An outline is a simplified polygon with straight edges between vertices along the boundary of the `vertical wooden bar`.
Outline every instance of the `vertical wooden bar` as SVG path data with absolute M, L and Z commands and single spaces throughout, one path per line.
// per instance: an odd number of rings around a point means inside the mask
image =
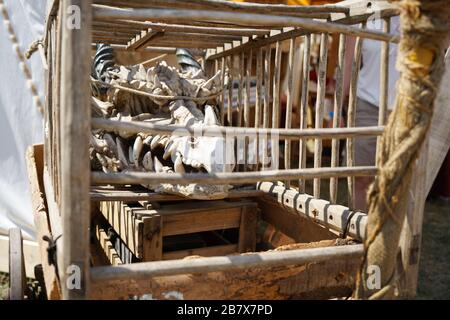
M 337 128 L 340 127 L 341 118 L 343 102 L 343 82 L 344 74 L 346 43 L 346 35 L 340 33 L 339 39 L 338 58 L 338 62 L 335 74 L 336 82 L 335 94 L 334 98 L 333 123 L 333 128 Z M 340 154 L 339 150 L 340 148 L 339 139 L 333 139 L 332 142 L 331 167 L 338 167 L 339 165 Z M 330 202 L 336 205 L 337 201 L 338 179 L 334 177 L 330 179 Z
M 389 68 L 389 51 L 390 42 L 381 42 L 381 50 L 380 73 L 380 100 L 378 121 L 378 125 L 381 126 L 385 125 L 386 121 L 386 113 L 388 106 L 388 102 Z M 385 18 L 383 21 L 383 32 L 390 33 L 390 18 Z M 377 155 L 380 145 L 380 136 L 377 139 Z
M 156 214 L 149 217 L 143 218 L 143 241 L 142 239 L 143 247 L 143 261 L 157 261 L 162 260 L 163 250 L 163 239 L 162 235 L 163 221 L 161 215 L 156 215 Z
M 272 128 L 279 128 L 280 108 L 280 84 L 281 64 L 281 60 L 282 52 L 281 43 L 279 40 L 276 44 L 275 55 L 275 59 L 273 77 L 273 90 L 272 94 L 273 98 L 272 117 Z M 279 169 L 279 144 L 278 137 L 272 137 L 271 141 L 272 159 L 272 169 Z
M 264 76 L 263 69 L 263 49 L 259 48 L 257 51 L 256 74 L 256 89 L 255 112 L 255 128 L 260 128 L 261 124 L 261 112 L 263 95 L 262 88 L 262 84 Z M 259 166 L 259 157 L 260 153 L 259 146 L 260 146 L 259 139 L 259 134 L 254 138 L 256 138 L 256 147 L 254 148 L 255 154 L 255 170 L 258 170 Z
M 90 210 L 90 170 L 89 151 L 90 119 L 91 115 L 90 104 L 91 40 L 92 0 L 63 0 L 61 4 L 63 13 L 62 32 L 61 117 L 61 189 L 62 238 L 58 244 L 63 245 L 62 257 L 58 256 L 58 265 L 63 299 L 84 299 L 89 291 L 89 234 Z M 81 13 L 79 26 L 76 20 L 79 13 Z
M 289 54 L 288 58 L 287 81 L 287 96 L 286 109 L 285 124 L 285 128 L 291 128 L 292 124 L 292 118 L 293 98 L 292 93 L 293 95 L 293 71 L 295 48 L 295 38 L 291 38 L 289 41 Z M 290 169 L 291 165 L 291 140 L 285 140 L 284 163 L 285 169 Z M 290 181 L 285 182 L 287 188 L 291 187 L 290 186 Z
M 323 118 L 325 98 L 326 88 L 326 75 L 327 65 L 329 37 L 327 33 L 322 33 L 321 36 L 320 47 L 319 70 L 317 88 L 317 94 L 315 116 L 315 128 L 323 128 Z M 322 139 L 315 139 L 314 156 L 314 168 L 320 168 L 322 160 Z M 316 178 L 314 181 L 313 190 L 315 198 L 320 198 L 320 178 Z
M 246 64 L 245 73 L 245 80 L 244 103 L 244 125 L 246 128 L 250 127 L 250 95 L 251 77 L 252 59 L 253 53 L 251 49 L 248 53 Z M 248 150 L 249 138 L 250 137 L 246 136 L 244 142 L 244 171 L 247 171 L 248 165 Z
M 262 122 L 263 128 L 269 128 L 270 123 L 270 98 L 271 76 L 270 68 L 271 66 L 271 49 L 270 45 L 265 48 L 264 65 L 264 93 L 263 100 L 264 98 L 263 105 L 264 108 L 263 113 L 263 117 Z M 264 138 L 263 145 L 264 146 L 263 153 L 263 169 L 265 169 L 268 158 L 268 140 Z
M 257 208 L 253 206 L 246 206 L 242 207 L 241 214 L 241 218 L 239 232 L 238 250 L 240 253 L 251 252 L 255 252 L 256 242 L 257 220 Z
M 310 65 L 311 43 L 311 34 L 304 35 L 303 64 L 302 87 L 299 116 L 300 118 L 300 129 L 305 129 L 307 124 L 306 120 L 309 97 L 309 83 Z M 299 143 L 299 168 L 301 169 L 306 167 L 306 140 L 301 139 Z M 299 180 L 299 191 L 303 193 L 305 192 L 305 180 Z
M 355 127 L 355 117 L 357 98 L 357 83 L 359 72 L 361 64 L 362 52 L 362 43 L 363 39 L 361 37 L 357 37 L 355 45 L 355 53 L 353 62 L 352 67 L 352 73 L 350 83 L 349 101 L 347 118 L 347 127 Z M 348 185 L 348 204 L 350 209 L 353 209 L 355 205 L 355 188 L 354 190 L 355 178 L 353 177 L 347 177 Z M 347 166 L 350 167 L 354 166 L 354 138 L 349 138 L 346 140 L 347 146 Z M 363 23 L 363 28 L 365 28 L 366 23 Z
M 221 62 L 221 71 L 222 75 L 221 80 L 223 91 L 222 91 L 220 107 L 220 122 L 222 126 L 225 124 L 225 85 L 224 87 L 225 82 L 226 62 L 226 57 L 222 57 Z
M 244 68 L 245 70 L 244 61 L 245 57 L 244 52 L 241 52 L 238 56 L 238 66 L 239 64 L 238 81 L 239 85 L 238 88 L 238 107 L 237 111 L 238 115 L 238 122 L 237 126 L 240 127 L 242 126 L 242 121 L 243 101 L 243 84 L 244 86 L 243 76 Z
M 228 95 L 227 116 L 227 120 L 228 126 L 232 126 L 233 124 L 232 120 L 233 102 L 233 56 L 227 56 L 227 61 L 229 69 L 229 74 Z

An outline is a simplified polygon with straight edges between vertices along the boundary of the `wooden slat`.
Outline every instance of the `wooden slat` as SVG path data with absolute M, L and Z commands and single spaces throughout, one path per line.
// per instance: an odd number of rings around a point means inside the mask
M 240 253 L 249 252 L 254 252 L 256 247 L 256 238 L 258 218 L 258 211 L 256 206 L 251 207 L 247 206 L 242 208 L 240 217 L 239 234 L 238 250 Z
M 163 220 L 161 215 L 154 214 L 149 217 L 143 218 L 144 227 L 143 228 L 143 241 L 142 239 L 143 247 L 143 261 L 157 261 L 162 259 L 163 255 Z
M 286 94 L 287 98 L 286 105 L 285 128 L 290 129 L 292 126 L 293 97 L 293 81 L 295 45 L 295 38 L 291 38 L 289 42 L 289 48 L 287 76 L 287 90 Z M 285 139 L 284 162 L 285 169 L 291 169 L 291 142 Z M 290 185 L 290 181 L 286 181 L 285 183 L 288 188 Z
M 315 128 L 318 129 L 323 127 L 324 110 L 326 87 L 326 74 L 328 57 L 329 37 L 328 33 L 322 33 L 321 36 L 320 47 L 319 68 L 318 73 L 317 92 L 317 96 L 315 110 Z M 318 168 L 322 167 L 322 140 L 316 138 L 314 146 L 314 168 Z M 316 198 L 320 198 L 321 188 L 321 182 L 320 178 L 314 179 L 313 189 L 314 197 Z
M 344 97 L 343 86 L 344 72 L 345 62 L 346 40 L 346 36 L 342 34 L 339 37 L 338 60 L 337 68 L 335 74 L 336 82 L 334 99 L 333 118 L 333 128 L 337 128 L 340 127 L 342 116 L 343 103 Z M 340 158 L 340 143 L 338 139 L 333 139 L 332 142 L 331 167 L 338 167 Z M 337 203 L 338 184 L 338 179 L 334 178 L 330 178 L 330 201 L 333 205 Z
M 13 228 L 9 230 L 9 300 L 24 300 L 26 281 L 24 259 L 22 240 L 22 236 L 20 228 Z

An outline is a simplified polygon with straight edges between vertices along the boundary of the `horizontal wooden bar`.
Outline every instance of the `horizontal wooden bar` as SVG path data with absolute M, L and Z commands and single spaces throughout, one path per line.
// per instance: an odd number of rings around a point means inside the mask
M 207 257 L 195 259 L 183 260 L 160 261 L 139 263 L 132 264 L 124 266 L 104 266 L 91 268 L 91 280 L 96 283 L 111 280 L 137 280 L 172 275 L 196 273 L 200 273 L 241 270 L 247 268 L 262 268 L 280 266 L 304 264 L 312 262 L 316 263 L 326 261 L 332 259 L 362 257 L 363 251 L 363 244 L 320 248 L 272 252 L 253 253 L 248 253 L 241 255 L 218 257 Z
M 306 179 L 340 177 L 367 176 L 376 176 L 379 170 L 375 167 L 341 167 L 337 168 L 316 168 L 262 171 L 258 172 L 241 172 L 225 173 L 221 172 L 212 174 L 196 173 L 183 174 L 173 173 L 126 172 L 114 173 L 91 172 L 91 180 L 93 184 L 156 184 L 163 183 L 182 184 L 201 183 L 215 185 L 231 184 L 252 183 L 263 181 Z
M 192 200 L 181 196 L 165 194 L 150 192 L 126 190 L 117 190 L 112 188 L 92 187 L 90 195 L 92 201 L 148 201 L 152 202 L 165 201 L 169 201 Z M 228 192 L 227 198 L 236 198 L 255 197 L 263 195 L 263 192 L 258 190 L 232 190 Z
M 269 135 L 273 138 L 277 137 L 280 139 L 292 140 L 317 138 L 318 139 L 341 139 L 351 137 L 363 137 L 378 136 L 382 134 L 384 130 L 383 126 L 365 127 L 337 128 L 305 129 L 264 128 L 242 127 L 207 126 L 189 127 L 171 125 L 161 125 L 139 121 L 123 121 L 98 118 L 92 118 L 92 129 L 101 129 L 112 132 L 123 131 L 132 134 L 142 133 L 166 135 L 184 136 L 188 135 L 214 137 L 240 137 L 247 136 L 252 137 Z
M 340 205 L 333 205 L 328 201 L 314 198 L 314 197 L 304 193 L 300 193 L 295 189 L 291 188 L 287 188 L 281 185 L 277 185 L 271 182 L 263 182 L 257 184 L 257 188 L 267 194 L 264 198 L 275 202 L 281 207 L 297 214 L 302 217 L 309 219 L 327 228 L 343 234 L 345 229 L 346 235 L 351 237 L 360 241 L 364 239 L 368 216 L 364 213 L 360 212 L 354 212 L 347 207 Z
M 205 9 L 210 9 L 234 12 L 243 12 L 273 14 L 283 14 L 298 15 L 308 17 L 323 17 L 323 15 L 319 15 L 317 14 L 340 13 L 349 13 L 350 9 L 344 6 L 328 4 L 324 5 L 298 6 L 290 6 L 279 4 L 240 3 L 221 0 L 184 0 L 153 0 L 151 1 L 143 0 L 123 1 L 117 0 L 95 0 L 94 3 L 103 5 L 116 6 L 130 8 L 144 8 L 153 7 L 176 8 L 182 9 L 186 8 Z
M 94 6 L 94 17 L 99 20 L 106 19 L 123 19 L 146 20 L 151 16 L 153 21 L 171 21 L 188 23 L 192 20 L 211 21 L 219 21 L 229 23 L 244 24 L 250 26 L 260 25 L 267 26 L 271 28 L 284 27 L 298 27 L 313 32 L 343 33 L 354 36 L 358 36 L 374 40 L 393 42 L 399 42 L 398 36 L 377 31 L 355 27 L 337 23 L 332 23 L 290 16 L 279 16 L 267 14 L 225 12 L 209 10 L 173 9 L 122 9 L 98 6 Z

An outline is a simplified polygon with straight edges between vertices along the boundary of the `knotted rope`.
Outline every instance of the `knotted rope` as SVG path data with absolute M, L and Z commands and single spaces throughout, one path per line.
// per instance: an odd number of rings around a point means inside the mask
M 397 85 L 397 94 L 394 111 L 391 115 L 381 140 L 381 147 L 377 157 L 380 168 L 380 172 L 368 193 L 369 210 L 365 246 L 365 254 L 360 272 L 357 278 L 355 298 L 362 299 L 393 298 L 397 280 L 396 267 L 396 260 L 399 244 L 399 240 L 407 208 L 406 201 L 413 171 L 422 145 L 429 130 L 433 112 L 434 102 L 444 70 L 444 44 L 450 29 L 450 8 L 448 0 L 391 0 L 398 2 L 401 10 L 401 26 L 402 32 L 397 63 L 397 67 L 401 75 Z M 369 283 L 372 279 L 373 266 L 378 266 L 381 273 L 381 288 L 372 287 Z
M 3 0 L 0 0 L 0 11 L 3 17 L 4 23 L 6 29 L 9 34 L 9 38 L 12 43 L 12 47 L 16 54 L 19 60 L 19 66 L 23 73 L 26 79 L 27 86 L 31 92 L 34 102 L 40 112 L 43 113 L 44 111 L 44 107 L 42 102 L 40 98 L 38 90 L 33 80 L 31 71 L 28 66 L 25 58 L 20 49 L 16 34 L 13 28 L 10 20 L 9 15 Z

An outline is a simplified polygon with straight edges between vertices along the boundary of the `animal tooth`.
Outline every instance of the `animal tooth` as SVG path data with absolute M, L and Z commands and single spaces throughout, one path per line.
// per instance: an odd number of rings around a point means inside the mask
M 180 173 L 184 174 L 185 173 L 185 169 L 182 161 L 182 157 L 180 153 L 177 153 L 177 155 L 174 164 L 174 169 L 176 173 Z
M 153 151 L 156 147 L 157 146 L 159 141 L 161 137 L 160 135 L 156 135 L 151 141 L 150 146 L 151 150 Z
M 164 167 L 162 163 L 161 163 L 157 157 L 154 157 L 154 167 L 156 172 L 164 172 L 163 167 Z
M 145 145 L 149 145 L 150 147 L 150 144 L 153 138 L 153 136 L 149 135 L 151 136 L 147 136 L 143 141 L 143 142 Z
M 134 143 L 133 148 L 133 158 L 136 169 L 137 168 L 139 167 L 139 159 L 143 149 L 143 142 L 142 137 L 138 135 Z
M 127 168 L 129 165 L 129 163 L 126 156 L 125 149 L 126 151 L 126 146 L 122 139 L 119 137 L 116 138 L 116 143 L 118 150 L 118 157 L 121 162 L 122 163 L 124 168 Z
M 163 159 L 166 160 L 173 154 L 176 149 L 177 145 L 176 143 L 172 141 L 171 143 L 169 142 L 166 147 L 165 152 L 163 156 Z
M 133 147 L 131 146 L 129 146 L 128 151 L 128 155 L 129 163 L 134 164 L 134 162 Z
M 142 162 L 143 166 L 146 171 L 153 171 L 154 169 L 152 156 L 151 151 L 147 151 L 149 152 L 146 152 L 143 158 Z
M 169 137 L 168 136 L 165 136 L 161 137 L 158 143 L 163 147 L 165 147 L 169 141 Z

